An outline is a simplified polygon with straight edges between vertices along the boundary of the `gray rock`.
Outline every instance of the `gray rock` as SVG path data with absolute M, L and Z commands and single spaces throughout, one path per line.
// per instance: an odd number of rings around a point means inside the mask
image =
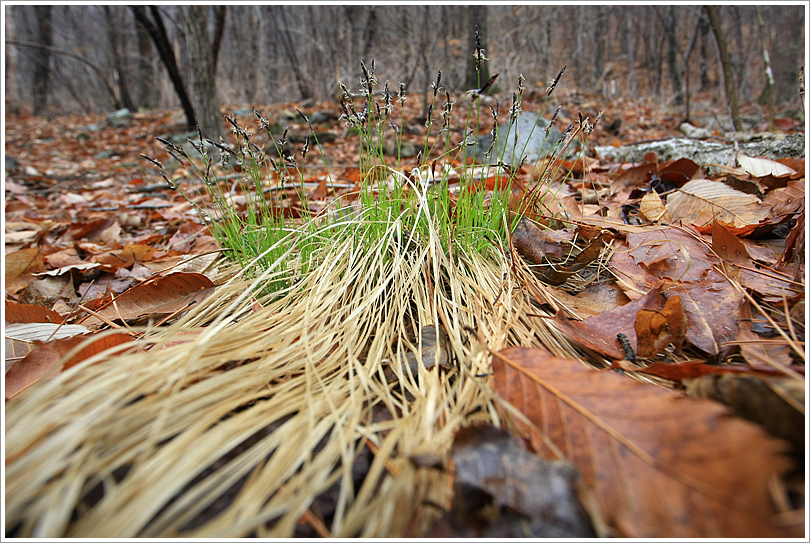
M 129 125 L 133 118 L 132 112 L 125 108 L 111 113 L 106 116 L 106 124 L 111 127 L 116 128 L 123 128 Z
M 20 164 L 17 159 L 16 159 L 10 155 L 6 154 L 5 157 L 5 169 L 10 171 L 16 170 L 20 168 Z
M 113 155 L 118 155 L 117 151 L 106 150 L 102 150 L 94 155 L 95 160 L 96 159 L 108 159 L 112 158 Z
M 330 122 L 337 119 L 336 115 L 330 111 L 325 110 L 321 110 L 314 113 L 308 117 L 311 124 L 321 124 Z
M 546 136 L 546 129 L 550 122 L 538 114 L 525 112 L 520 115 L 515 126 L 510 126 L 508 122 L 501 125 L 498 130 L 498 138 L 493 147 L 492 153 L 488 160 L 484 157 L 493 139 L 489 134 L 480 136 L 477 140 L 476 145 L 465 150 L 465 158 L 473 157 L 476 163 L 496 163 L 500 160 L 508 164 L 516 164 L 520 162 L 522 157 L 526 156 L 528 162 L 536 162 L 552 153 L 557 146 L 562 134 L 555 126 L 551 127 Z M 576 139 L 569 147 L 569 153 L 581 149 L 581 143 Z M 517 132 L 517 141 L 514 139 Z
M 407 158 L 416 156 L 419 150 L 413 142 L 409 140 L 402 140 L 400 145 L 394 138 L 389 138 L 384 140 L 383 145 L 383 154 L 390 156 L 398 156 L 398 152 L 401 158 Z

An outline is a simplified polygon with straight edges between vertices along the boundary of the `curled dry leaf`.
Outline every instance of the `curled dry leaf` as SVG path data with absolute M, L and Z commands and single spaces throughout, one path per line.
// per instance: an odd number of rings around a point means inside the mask
M 637 347 L 636 354 L 642 358 L 651 358 L 656 356 L 670 344 L 674 345 L 676 349 L 680 349 L 686 337 L 687 331 L 687 319 L 679 296 L 671 296 L 665 303 L 663 308 L 659 310 L 653 310 L 645 309 L 639 310 L 636 316 L 635 327 L 637 338 Z
M 667 199 L 667 208 L 674 219 L 702 227 L 710 224 L 713 220 L 717 219 L 736 227 L 740 227 L 758 224 L 770 215 L 770 209 L 762 204 L 757 197 L 734 189 L 722 183 L 705 179 L 697 179 L 688 182 L 677 191 L 669 195 Z
M 768 493 L 768 483 L 790 465 L 782 454 L 787 444 L 771 437 L 750 422 L 729 416 L 724 406 L 701 400 L 685 400 L 678 394 L 650 384 L 637 382 L 612 372 L 597 372 L 573 360 L 558 359 L 546 351 L 511 348 L 493 354 L 494 390 L 528 417 L 540 433 L 522 425 L 536 451 L 549 459 L 556 456 L 545 440 L 550 440 L 581 472 L 600 506 L 604 520 L 617 537 L 785 537 L 785 532 L 770 521 L 774 511 Z
M 554 325 L 574 342 L 607 358 L 618 359 L 624 358 L 625 354 L 616 336 L 621 332 L 625 335 L 633 348 L 637 350 L 637 338 L 635 330 L 635 321 L 639 312 L 646 309 L 658 310 L 663 304 L 663 299 L 660 293 L 660 289 L 653 289 L 640 298 L 629 303 L 587 318 L 582 321 L 575 321 L 566 319 L 561 311 L 555 316 Z
M 524 217 L 519 222 L 512 235 L 512 242 L 518 253 L 531 262 L 535 264 L 541 264 L 547 255 L 557 258 L 562 258 L 562 248 L 559 242 L 547 234 L 528 219 Z
M 639 211 L 648 221 L 655 222 L 660 220 L 664 222 L 672 222 L 672 218 L 668 211 L 666 206 L 659 196 L 657 192 L 653 191 L 643 196 L 639 205 Z
M 736 155 L 737 164 L 747 173 L 756 177 L 761 177 L 772 176 L 777 178 L 788 177 L 797 172 L 784 164 L 764 158 L 756 158 L 750 157 L 739 151 Z
M 58 373 L 75 365 L 93 356 L 116 346 L 130 342 L 129 336 L 125 334 L 105 334 L 88 344 L 68 360 L 63 359 L 73 349 L 93 336 L 89 335 L 78 335 L 55 340 L 47 343 L 40 343 L 20 361 L 14 364 L 5 375 L 5 399 L 9 400 L 33 384 L 41 379 L 52 377 Z

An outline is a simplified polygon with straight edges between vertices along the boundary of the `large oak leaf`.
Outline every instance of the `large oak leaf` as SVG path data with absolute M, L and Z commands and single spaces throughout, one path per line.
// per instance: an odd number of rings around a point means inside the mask
M 688 400 L 676 393 L 613 373 L 594 371 L 575 361 L 556 358 L 546 351 L 511 348 L 493 354 L 494 389 L 529 418 L 540 434 L 523 426 L 540 456 L 557 457 L 548 440 L 577 467 L 595 495 L 606 523 L 621 537 L 786 537 L 785 533 L 771 522 L 772 510 L 767 483 L 789 466 L 782 454 L 786 444 L 767 435 L 757 426 L 729 415 L 727 409 L 713 402 Z

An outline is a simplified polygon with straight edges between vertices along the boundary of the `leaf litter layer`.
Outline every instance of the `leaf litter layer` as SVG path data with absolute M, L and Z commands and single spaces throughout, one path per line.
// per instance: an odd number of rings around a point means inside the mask
M 589 488 L 582 498 L 600 535 L 752 535 L 761 526 L 764 535 L 773 535 L 766 485 L 784 466 L 778 442 L 716 408 L 682 399 L 674 411 L 665 392 L 615 375 L 589 371 L 559 330 L 600 272 L 617 268 L 618 257 L 635 234 L 649 236 L 652 228 L 624 226 L 611 233 L 603 215 L 593 231 L 578 227 L 579 246 L 555 229 L 534 231 L 524 246 L 514 232 L 509 252 L 496 250 L 490 240 L 465 249 L 453 225 L 441 224 L 440 210 L 465 209 L 452 199 L 440 200 L 432 170 L 415 176 L 407 201 L 410 215 L 377 212 L 372 190 L 358 212 L 340 216 L 323 232 L 315 220 L 265 251 L 261 234 L 288 231 L 241 227 L 224 233 L 244 264 L 263 251 L 248 267 L 262 272 L 254 282 L 238 275 L 222 286 L 188 293 L 197 307 L 173 325 L 139 330 L 148 351 L 103 354 L 34 387 L 10 403 L 7 424 L 7 525 L 16 535 L 96 537 L 173 536 L 403 536 L 425 534 L 443 512 L 457 514 L 464 473 L 453 472 L 460 429 L 474 422 L 502 425 L 527 435 L 537 453 L 576 464 Z M 626 334 L 615 335 L 615 315 L 600 312 L 606 323 L 593 329 L 592 338 L 609 337 L 613 355 L 641 350 L 642 335 L 656 353 L 668 345 L 699 344 L 683 325 L 691 315 L 687 290 L 663 303 L 659 273 L 648 287 L 625 292 L 642 310 L 625 301 L 618 310 L 628 318 Z M 546 212 L 590 220 L 569 195 L 556 206 L 543 200 Z M 539 382 L 540 408 L 527 393 L 499 387 L 504 381 Z M 508 369 L 500 362 L 512 346 L 533 348 L 520 364 Z M 656 195 L 643 215 L 651 222 L 673 211 Z M 95 312 L 107 321 L 127 308 L 126 294 L 107 313 Z M 718 447 L 717 435 L 734 437 L 720 444 L 756 441 L 759 445 Z M 542 370 L 531 364 L 550 350 L 561 368 L 544 359 Z M 612 364 L 639 378 L 640 369 L 623 360 Z M 662 239 L 631 245 L 640 252 L 671 238 L 671 232 Z M 507 479 L 502 483 L 508 493 L 532 483 Z M 546 225 L 536 211 L 520 206 L 520 212 Z M 26 261 L 21 271 L 40 271 L 43 265 Z M 371 170 L 395 174 L 374 159 Z M 588 351 L 587 333 L 572 338 Z M 492 224 L 473 223 L 473 229 L 492 231 Z M 561 246 L 577 251 L 562 259 Z M 713 466 L 746 466 L 729 472 Z M 720 478 L 700 480 L 705 470 Z M 511 247 L 534 264 L 527 267 Z M 261 212 L 247 226 L 260 226 Z M 603 351 L 594 343 L 590 358 Z M 686 283 L 686 271 L 673 281 Z
M 575 354 L 549 329 L 527 322 L 532 301 L 506 277 L 507 265 L 493 249 L 486 258 L 476 253 L 447 255 L 435 235 L 424 245 L 395 251 L 408 243 L 394 220 L 385 235 L 372 248 L 350 236 L 319 254 L 321 264 L 295 289 L 276 301 L 256 300 L 253 293 L 275 272 L 271 267 L 252 283 L 238 276 L 169 328 L 146 330 L 149 351 L 126 354 L 62 373 L 9 406 L 6 424 L 6 487 L 8 528 L 20 522 L 18 533 L 38 537 L 156 537 L 178 535 L 197 537 L 290 536 L 316 497 L 337 482 L 341 482 L 330 533 L 336 536 L 386 536 L 423 531 L 434 518 L 419 511 L 423 499 L 442 504 L 449 499 L 446 473 L 416 468 L 407 461 L 408 455 L 449 450 L 455 431 L 475 419 L 496 419 L 488 386 L 489 358 L 478 341 L 491 345 L 551 346 L 561 357 Z M 409 351 L 421 355 L 416 332 L 435 322 L 445 329 L 451 358 L 460 362 L 449 373 L 423 369 L 413 376 L 404 362 Z M 365 445 L 375 453 L 367 473 L 355 489 L 351 466 Z M 231 504 L 207 523 L 213 503 L 224 495 Z M 223 464 L 222 458 L 249 441 L 251 446 Z M 385 361 L 390 364 L 398 379 L 390 383 L 384 378 Z

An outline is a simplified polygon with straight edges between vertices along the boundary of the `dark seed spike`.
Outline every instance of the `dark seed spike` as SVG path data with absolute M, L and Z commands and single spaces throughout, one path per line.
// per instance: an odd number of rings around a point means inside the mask
M 305 121 L 307 124 L 311 126 L 311 124 L 309 120 L 306 115 L 302 112 L 296 107 L 295 108 L 296 110 L 299 114 Z

